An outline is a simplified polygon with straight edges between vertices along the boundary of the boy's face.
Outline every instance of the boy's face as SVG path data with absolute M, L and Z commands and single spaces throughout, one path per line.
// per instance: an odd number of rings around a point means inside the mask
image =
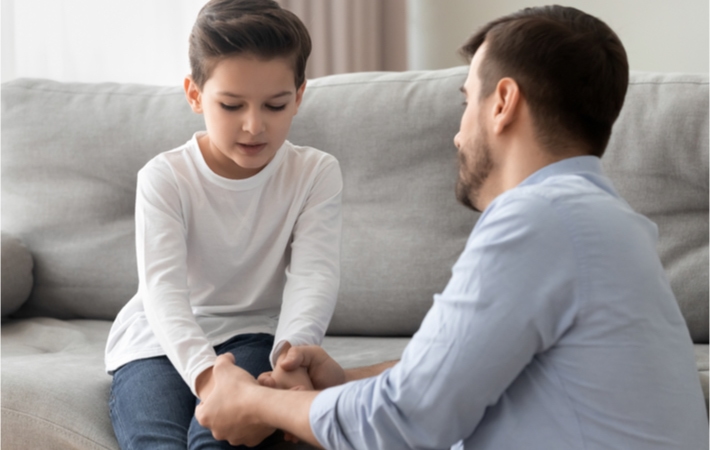
M 189 77 L 185 81 L 185 92 L 193 111 L 204 115 L 207 135 L 200 140 L 199 145 L 209 167 L 220 176 L 236 179 L 247 178 L 256 174 L 272 159 L 285 140 L 293 118 L 299 108 L 306 83 L 297 89 L 294 83 L 294 74 L 291 62 L 286 58 L 263 60 L 246 55 L 239 55 L 220 60 L 214 68 L 211 76 L 200 90 Z

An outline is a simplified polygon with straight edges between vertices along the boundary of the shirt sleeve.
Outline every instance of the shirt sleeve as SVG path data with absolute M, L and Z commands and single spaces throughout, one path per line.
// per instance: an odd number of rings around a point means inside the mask
M 290 263 L 286 270 L 286 279 L 280 316 L 275 336 L 275 343 L 271 355 L 271 362 L 273 366 L 285 343 L 293 345 L 320 345 L 335 308 L 340 278 L 340 259 L 342 177 L 338 162 L 330 156 L 315 178 L 311 189 L 294 227 Z
M 489 406 L 494 405 L 535 356 L 552 346 L 571 325 L 575 314 L 575 292 L 577 280 L 573 245 L 559 215 L 546 199 L 507 198 L 495 203 L 482 215 L 452 273 L 452 277 L 442 294 L 435 296 L 434 304 L 406 349 L 400 362 L 379 376 L 354 382 L 320 393 L 311 406 L 310 421 L 313 432 L 321 444 L 327 449 L 367 449 L 376 448 L 399 449 L 438 449 L 450 447 L 473 433 Z
M 200 373 L 214 364 L 216 354 L 194 316 L 189 299 L 189 288 L 187 282 L 187 232 L 178 188 L 173 175 L 168 167 L 154 164 L 139 171 L 136 204 L 136 242 L 139 288 L 147 321 L 166 355 L 196 396 L 195 381 Z

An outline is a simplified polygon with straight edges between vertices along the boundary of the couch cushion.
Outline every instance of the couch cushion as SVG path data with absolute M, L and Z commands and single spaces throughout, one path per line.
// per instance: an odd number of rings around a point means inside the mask
M 708 75 L 690 75 L 633 73 L 622 112 L 614 127 L 612 136 L 606 153 L 602 160 L 605 168 L 620 193 L 636 211 L 650 218 L 659 226 L 659 254 L 694 341 L 700 343 L 708 343 L 708 291 L 709 254 L 708 243 L 709 151 L 708 130 L 709 124 Z
M 111 321 L 79 320 L 64 321 L 48 318 L 33 318 L 3 323 L 1 331 L 2 355 L 2 425 L 0 446 L 5 450 L 22 449 L 118 449 L 108 411 L 111 377 L 104 372 L 103 354 Z M 409 339 L 363 338 L 327 337 L 323 346 L 345 367 L 361 366 L 399 358 Z M 312 448 L 304 445 L 296 446 L 284 443 L 273 448 L 295 450 Z
M 695 352 L 696 366 L 697 366 L 706 404 L 706 410 L 708 410 L 709 404 L 709 355 L 709 346 L 706 344 L 696 344 L 694 347 Z
M 344 178 L 342 283 L 339 300 L 329 332 L 347 334 L 411 334 L 431 304 L 432 294 L 443 289 L 450 275 L 450 270 L 478 216 L 457 205 L 452 191 L 456 176 L 453 140 L 462 111 L 459 89 L 467 75 L 467 66 L 439 71 L 395 73 L 356 73 L 323 78 L 311 81 L 290 136 L 293 141 L 327 150 L 340 160 Z M 659 224 L 659 254 L 695 342 L 708 343 L 708 79 L 706 75 L 651 74 L 633 72 L 625 103 L 603 161 L 605 169 L 631 207 Z
M 2 231 L 1 236 L 2 261 L 1 274 L 2 278 L 1 283 L 1 315 L 4 317 L 14 312 L 26 301 L 30 294 L 33 283 L 33 275 L 32 277 L 33 264 L 32 255 L 24 244 L 16 237 Z
M 432 304 L 434 294 L 442 291 L 451 275 L 451 269 L 479 215 L 458 204 L 454 192 L 457 175 L 456 149 L 453 142 L 464 109 L 460 90 L 467 73 L 466 66 L 447 70 L 397 73 L 358 73 L 333 76 L 310 81 L 304 99 L 289 136 L 292 141 L 321 148 L 336 156 L 340 162 L 344 178 L 343 205 L 342 277 L 338 304 L 329 330 L 330 334 L 410 335 L 417 330 L 422 319 Z
M 453 142 L 463 108 L 458 90 L 466 78 L 467 66 L 426 72 L 342 74 L 310 81 L 289 137 L 296 144 L 316 146 L 339 158 L 344 178 L 342 277 L 340 295 L 329 334 L 412 335 L 431 305 L 433 294 L 442 290 L 478 216 L 455 201 L 456 160 Z M 35 257 L 35 288 L 22 310 L 27 315 L 112 319 L 137 288 L 133 235 L 133 211 L 136 172 L 151 156 L 185 142 L 201 126 L 201 117 L 191 113 L 180 89 L 108 84 L 86 85 L 20 79 L 2 86 L 2 228 L 21 237 Z M 620 192 L 636 210 L 658 223 L 660 232 L 659 253 L 695 342 L 708 342 L 708 76 L 632 73 L 628 96 L 603 163 Z
M 100 321 L 63 322 L 55 319 L 38 318 L 30 320 L 2 323 L 2 434 L 2 448 L 60 449 L 65 448 L 99 449 L 118 448 L 111 426 L 108 414 L 108 400 L 111 378 L 104 372 L 103 351 L 110 322 Z
M 44 80 L 18 80 L 2 85 L 2 229 L 21 237 L 35 257 L 35 287 L 23 310 L 26 315 L 44 315 L 61 318 L 75 317 L 113 319 L 121 307 L 136 293 L 137 281 L 133 221 L 136 173 L 153 155 L 184 143 L 200 125 L 201 117 L 192 113 L 179 88 L 162 88 L 133 85 L 62 83 Z
M 103 370 L 103 350 L 110 325 L 110 321 L 77 320 L 67 321 L 45 318 L 34 318 L 3 323 L 1 331 L 2 355 L 2 425 L 0 446 L 5 450 L 26 449 L 118 449 L 109 418 L 108 403 L 111 379 Z M 323 347 L 344 367 L 358 367 L 400 358 L 409 338 L 352 337 L 329 337 L 324 340 Z M 708 382 L 708 345 L 696 345 L 696 360 L 707 404 Z M 273 448 L 287 450 L 310 449 L 310 447 L 282 444 Z

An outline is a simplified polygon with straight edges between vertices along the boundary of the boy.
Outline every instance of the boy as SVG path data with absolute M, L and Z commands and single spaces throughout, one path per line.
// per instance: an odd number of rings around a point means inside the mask
M 115 432 L 122 448 L 232 448 L 225 442 L 218 442 L 194 418 L 195 405 L 212 390 L 212 367 L 218 354 L 233 353 L 236 364 L 256 376 L 270 369 L 291 345 L 320 344 L 334 309 L 339 281 L 340 206 L 342 181 L 338 163 L 332 156 L 311 148 L 295 146 L 285 140 L 305 90 L 305 67 L 311 45 L 307 30 L 296 16 L 268 0 L 212 0 L 201 9 L 190 37 L 191 75 L 184 80 L 185 93 L 192 110 L 204 116 L 206 131 L 197 133 L 185 145 L 156 156 L 139 172 L 136 205 L 136 231 L 139 290 L 117 316 L 107 342 L 106 365 L 113 378 L 110 408 Z M 276 372 L 281 387 L 311 386 L 304 370 L 294 376 Z M 266 428 L 259 430 L 264 439 L 275 430 Z

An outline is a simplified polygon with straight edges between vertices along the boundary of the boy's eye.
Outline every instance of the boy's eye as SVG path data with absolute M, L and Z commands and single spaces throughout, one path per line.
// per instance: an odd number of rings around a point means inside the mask
M 267 108 L 272 111 L 280 111 L 284 110 L 287 105 L 285 104 L 283 105 L 277 105 L 279 106 L 273 105 L 266 105 Z
M 220 103 L 220 105 L 224 110 L 231 111 L 235 111 L 241 107 L 241 105 L 229 105 L 222 103 Z

